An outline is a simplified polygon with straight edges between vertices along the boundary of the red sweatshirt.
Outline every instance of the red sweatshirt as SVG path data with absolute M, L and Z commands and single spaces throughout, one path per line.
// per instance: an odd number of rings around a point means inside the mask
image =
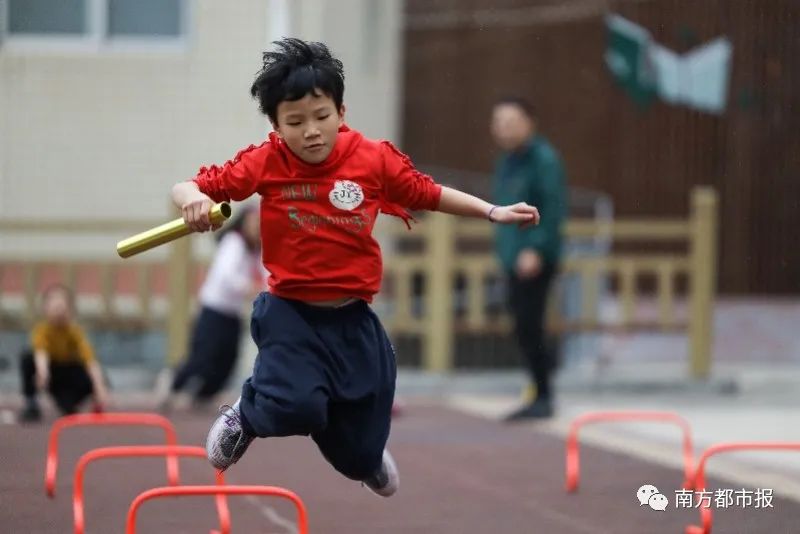
M 309 164 L 298 158 L 276 134 L 270 133 L 269 140 L 257 147 L 252 146 L 238 153 L 234 159 L 221 166 L 202 167 L 194 180 L 201 191 L 216 201 L 243 200 L 258 192 L 261 196 L 262 260 L 270 275 L 268 282 L 270 291 L 281 297 L 309 301 L 333 300 L 346 297 L 356 297 L 370 302 L 381 286 L 382 262 L 379 246 L 371 234 L 379 212 L 400 216 L 407 221 L 410 217 L 403 208 L 415 210 L 436 210 L 442 189 L 428 176 L 418 172 L 408 158 L 387 141 L 378 142 L 364 138 L 360 133 L 344 126 L 339 131 L 335 145 L 327 159 L 319 164 Z

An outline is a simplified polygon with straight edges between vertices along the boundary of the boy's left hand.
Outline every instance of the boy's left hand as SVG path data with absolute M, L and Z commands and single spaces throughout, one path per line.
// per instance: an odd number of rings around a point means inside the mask
M 499 206 L 492 211 L 491 218 L 493 222 L 504 224 L 517 224 L 522 228 L 533 225 L 537 225 L 541 219 L 537 208 L 524 202 L 520 202 L 509 206 Z

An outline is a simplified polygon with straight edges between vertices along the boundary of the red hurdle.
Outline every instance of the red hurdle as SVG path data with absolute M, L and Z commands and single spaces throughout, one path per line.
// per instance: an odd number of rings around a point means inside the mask
M 651 422 L 660 422 L 674 424 L 680 427 L 683 435 L 684 487 L 690 487 L 693 475 L 693 446 L 690 426 L 686 420 L 673 412 L 647 411 L 609 411 L 587 413 L 576 418 L 572 423 L 566 441 L 566 492 L 576 492 L 579 484 L 580 470 L 578 432 L 583 425 L 604 422 L 638 421 Z
M 288 499 L 295 505 L 298 515 L 298 534 L 308 534 L 308 522 L 305 506 L 300 498 L 294 493 L 284 488 L 267 486 L 244 485 L 240 486 L 233 485 L 229 486 L 185 486 L 153 488 L 138 495 L 133 501 L 128 511 L 126 526 L 126 534 L 136 534 L 136 515 L 139 508 L 144 502 L 156 498 L 175 496 L 221 495 L 253 495 L 274 496 Z M 213 530 L 211 534 L 218 534 Z
M 46 461 L 45 484 L 46 493 L 50 497 L 54 497 L 57 473 L 58 459 L 58 441 L 60 433 L 67 428 L 77 426 L 135 425 L 154 426 L 164 429 L 167 445 L 177 445 L 177 435 L 171 422 L 163 416 L 152 413 L 80 413 L 61 417 L 55 421 L 50 431 Z M 169 484 L 178 485 L 179 470 L 176 456 L 167 456 L 167 475 Z
M 104 458 L 165 456 L 170 457 L 185 456 L 196 457 L 206 459 L 206 452 L 204 448 L 193 446 L 175 446 L 171 445 L 157 446 L 123 446 L 96 448 L 82 455 L 76 466 L 74 476 L 73 506 L 74 518 L 74 534 L 83 534 L 85 529 L 83 484 L 85 470 L 91 462 Z M 225 496 L 220 494 L 217 498 L 217 506 L 220 523 L 220 530 L 222 534 L 230 534 L 230 515 Z M 221 471 L 215 471 L 217 485 L 224 485 L 224 477 Z M 177 481 L 173 484 L 177 485 Z
M 706 486 L 705 471 L 705 466 L 709 458 L 717 454 L 725 452 L 763 450 L 795 450 L 800 451 L 800 442 L 734 442 L 713 445 L 707 448 L 702 454 L 699 460 L 696 474 L 688 489 L 696 490 L 705 490 Z M 710 534 L 712 529 L 713 519 L 713 515 L 710 507 L 700 507 L 702 526 L 694 525 L 687 525 L 685 532 L 687 534 Z

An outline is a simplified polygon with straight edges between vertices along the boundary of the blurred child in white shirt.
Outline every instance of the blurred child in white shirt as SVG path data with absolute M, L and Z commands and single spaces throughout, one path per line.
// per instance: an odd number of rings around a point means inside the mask
M 169 394 L 161 404 L 162 409 L 170 409 L 178 392 L 185 392 L 192 396 L 195 406 L 202 407 L 225 386 L 237 363 L 246 304 L 250 302 L 255 294 L 263 288 L 268 274 L 261 261 L 260 233 L 260 220 L 258 208 L 253 205 L 241 208 L 234 219 L 218 233 L 218 247 L 199 294 L 201 308 L 194 324 L 188 355 L 173 377 Z

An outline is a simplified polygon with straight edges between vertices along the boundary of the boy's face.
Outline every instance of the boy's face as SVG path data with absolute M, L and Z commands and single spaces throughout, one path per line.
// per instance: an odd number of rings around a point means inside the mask
M 314 164 L 323 162 L 331 152 L 335 144 L 338 130 L 344 121 L 344 106 L 338 110 L 332 98 L 318 90 L 316 95 L 308 94 L 296 101 L 283 101 L 279 103 L 276 111 L 277 123 L 272 125 L 276 132 L 286 143 L 292 151 L 305 162 Z
M 59 324 L 67 322 L 70 316 L 71 312 L 70 298 L 65 291 L 58 289 L 52 289 L 47 295 L 43 303 L 43 309 L 45 317 L 49 322 Z
M 496 143 L 502 150 L 509 151 L 513 151 L 520 147 L 530 138 L 534 131 L 534 127 L 533 122 L 520 107 L 514 104 L 506 103 L 496 105 L 493 111 L 491 121 L 491 133 Z

